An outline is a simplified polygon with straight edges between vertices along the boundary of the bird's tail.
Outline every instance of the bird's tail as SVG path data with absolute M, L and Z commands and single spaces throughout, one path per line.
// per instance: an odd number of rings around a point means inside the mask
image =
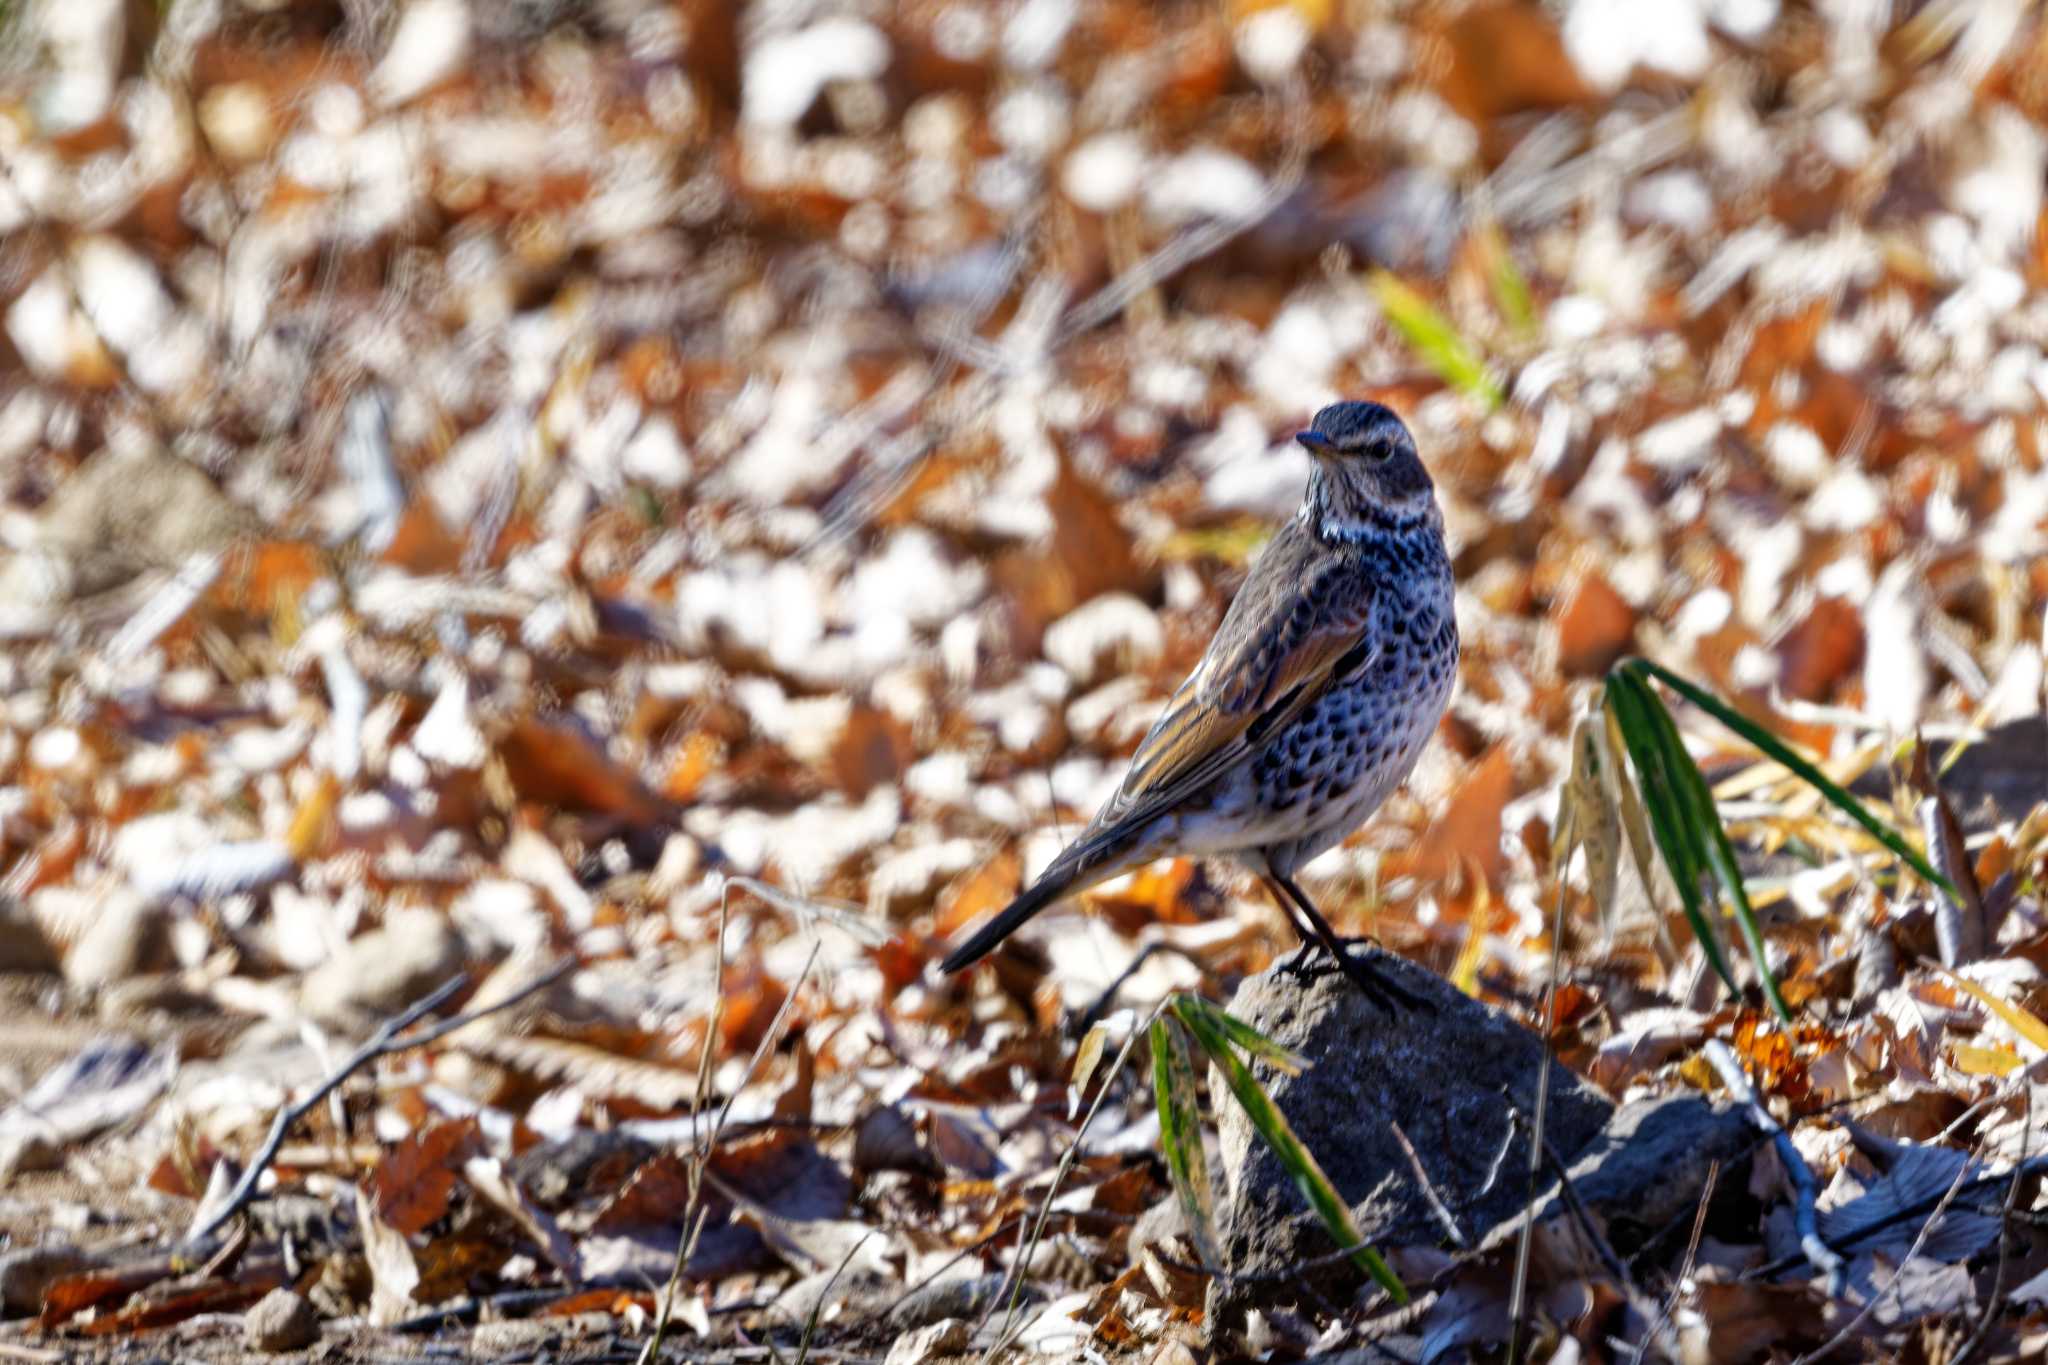
M 1032 916 L 1059 899 L 1094 886 L 1130 865 L 1133 843 L 1126 832 L 1091 830 L 1061 853 L 1028 888 L 942 962 L 942 971 L 953 974 L 979 961 Z
M 1078 879 L 1072 869 L 1060 869 L 1056 864 L 964 943 L 952 951 L 942 963 L 942 970 L 949 974 L 963 970 L 982 959 L 1033 915 L 1076 888 Z

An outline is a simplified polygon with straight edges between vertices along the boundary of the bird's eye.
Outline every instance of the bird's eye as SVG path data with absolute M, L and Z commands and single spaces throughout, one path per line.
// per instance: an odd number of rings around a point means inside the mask
M 1390 442 L 1383 440 L 1377 440 L 1369 443 L 1365 448 L 1365 454 L 1377 461 L 1383 461 L 1390 457 L 1393 448 Z

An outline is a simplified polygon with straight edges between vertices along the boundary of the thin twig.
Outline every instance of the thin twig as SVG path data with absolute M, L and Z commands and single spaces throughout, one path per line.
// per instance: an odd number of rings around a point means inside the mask
M 1124 309 L 1136 297 L 1217 250 L 1262 221 L 1296 192 L 1305 172 L 1310 142 L 1310 104 L 1304 83 L 1298 75 L 1286 83 L 1289 120 L 1288 141 L 1279 172 L 1254 204 L 1236 216 L 1209 220 L 1181 234 L 1067 313 L 1058 325 L 1047 348 L 1049 354 Z
M 996 1241 L 1021 1227 L 1025 1220 L 1025 1215 L 1020 1214 L 1002 1220 L 995 1229 L 961 1249 L 957 1253 L 900 1294 L 876 1317 L 885 1321 L 893 1317 L 895 1311 L 915 1294 L 937 1281 L 962 1260 L 985 1249 Z
M 1645 1359 L 1647 1350 L 1655 1343 L 1672 1315 L 1693 1273 L 1706 1217 L 1719 1176 L 1721 1163 L 1717 1159 L 1710 1164 L 1694 1219 L 1691 1233 L 1681 1267 L 1670 1292 L 1661 1304 L 1659 1314 L 1635 1348 L 1634 1360 L 1639 1364 Z
M 818 1322 L 832 1290 L 848 1265 L 868 1239 L 876 1235 L 877 1229 L 867 1229 L 849 1248 L 812 1305 L 805 1322 L 798 1346 L 796 1365 L 804 1365 L 808 1358 Z
M 1992 1288 L 1983 1311 L 1969 1338 L 1950 1360 L 1949 1365 L 1964 1365 L 1982 1343 L 2004 1295 L 2006 1273 L 2008 1268 L 2010 1226 L 2021 1182 L 2021 1163 L 2025 1161 L 2026 1147 L 2031 1135 L 2032 1111 L 2031 1092 L 2029 1092 L 2026 1117 L 2022 1129 L 2021 1162 L 2015 1164 L 2000 1217 L 1998 1240 L 1999 1250 Z
M 469 978 L 459 973 L 384 1025 L 305 1097 L 280 1109 L 265 1140 L 222 1206 L 184 1235 L 183 1244 L 190 1247 L 211 1235 L 252 1201 L 261 1175 L 273 1163 L 290 1129 L 359 1069 L 382 1057 L 431 1044 L 462 1027 L 520 1003 L 562 979 L 576 966 L 574 959 L 565 960 L 504 999 L 458 1015 L 411 1036 L 400 1038 L 399 1034 L 461 990 Z
M 1540 1157 L 1558 1183 L 1558 1197 L 1580 1232 L 1599 1257 L 1607 1271 L 1623 1286 L 1634 1289 L 1634 1281 L 1626 1267 L 1593 1220 L 1591 1214 L 1570 1178 L 1566 1165 L 1553 1145 L 1543 1137 L 1540 1148 Z M 1533 1205 L 1524 1215 L 1523 1241 L 1529 1240 L 1535 1220 Z M 1512 1107 L 1517 1102 L 1503 1089 L 1503 1100 Z M 1540 1131 L 1532 1121 L 1532 1132 L 1540 1136 Z
M 694 1249 L 703 1221 L 697 1210 L 701 1194 L 702 1162 L 693 1159 L 690 1170 L 689 1195 L 681 1222 L 676 1253 L 671 1272 L 658 1304 L 655 1328 L 640 1358 L 641 1365 L 656 1361 L 672 1314 L 673 1302 L 689 1256 Z M 725 943 L 732 885 L 729 879 L 721 888 L 714 955 L 714 977 L 712 999 L 700 1053 L 692 1112 L 693 1158 L 699 1154 L 694 1116 L 703 1114 L 709 1099 L 712 1045 L 717 1033 L 724 1000 Z
M 793 987 L 784 997 L 737 1084 L 726 1096 L 710 1129 L 692 1155 L 690 1194 L 682 1224 L 684 1233 L 679 1241 L 677 1265 L 673 1270 L 663 1303 L 672 1303 L 674 1291 L 701 1234 L 708 1209 L 698 1210 L 705 1170 L 721 1136 L 738 1095 L 745 1089 L 771 1049 L 776 1045 L 815 964 L 823 942 L 813 938 L 811 950 Z M 719 986 L 722 1000 L 724 926 L 727 915 L 722 895 L 719 940 Z M 659 1334 L 651 1340 L 642 1361 L 651 1362 L 657 1358 Z M 700 1076 L 709 1074 L 700 1059 Z M 709 1031 L 715 1032 L 715 1016 Z
M 1810 1365 L 1826 1356 L 1843 1343 L 1893 1294 L 1910 1263 L 1917 1256 L 1933 1228 L 1942 1218 L 1950 1202 L 1963 1184 L 1971 1163 L 1967 1160 L 1959 1164 L 1957 1174 L 1929 1217 L 1922 1225 L 1915 1239 L 1888 1279 L 1883 1289 L 1873 1296 L 1854 1317 L 1814 1352 L 1798 1357 L 1792 1365 Z
M 1782 1126 L 1761 1103 L 1751 1081 L 1735 1055 L 1722 1040 L 1713 1039 L 1705 1045 L 1702 1052 L 1734 1099 L 1746 1107 L 1752 1124 L 1771 1136 L 1795 1195 L 1795 1226 L 1803 1253 L 1815 1270 L 1826 1276 L 1830 1297 L 1840 1295 L 1845 1262 L 1819 1235 L 1817 1217 L 1818 1184 L 1812 1172 Z
M 1218 979 L 1216 972 L 1193 953 L 1183 948 L 1158 939 L 1143 946 L 1132 960 L 1079 1017 L 1072 1030 L 1082 1035 L 1108 1015 L 1120 989 L 1142 969 L 1152 956 L 1163 953 L 1180 957 L 1194 967 L 1205 981 L 1213 982 Z
M 2016 1173 L 2022 1179 L 2048 1173 L 2048 1156 L 2036 1156 L 2021 1163 L 2012 1170 L 1970 1179 L 1960 1187 L 1959 1198 L 2004 1186 Z M 1914 1220 L 1947 1197 L 1928 1196 L 1891 1212 L 1857 1229 L 1856 1240 L 1866 1243 L 1878 1232 Z M 1742 1274 L 1744 1280 L 1769 1280 L 1805 1261 L 1803 1253 L 1779 1258 Z M 1992 1211 L 1973 1204 L 1965 1204 L 1968 1209 L 1988 1214 Z
M 1519 1358 L 1519 1348 L 1527 1305 L 1527 1285 L 1533 1255 L 1534 1215 L 1543 1150 L 1552 1057 L 1549 1037 L 1559 982 L 1565 897 L 1565 867 L 1557 870 L 1556 894 L 1552 922 L 1549 970 L 1537 1035 L 1541 1051 L 1533 1119 L 1531 1123 L 1525 1214 L 1518 1241 L 1509 1310 L 1510 1338 L 1507 1358 L 1511 1365 Z
M 1308 1296 L 1319 1310 L 1333 1320 L 1343 1315 L 1343 1310 L 1302 1276 L 1306 1271 L 1338 1263 L 1351 1263 L 1360 1251 L 1372 1249 L 1370 1243 L 1362 1242 L 1298 1262 L 1283 1270 L 1275 1272 L 1237 1272 L 1196 1263 L 1188 1263 L 1166 1254 L 1154 1245 L 1149 1251 L 1161 1264 L 1182 1274 L 1212 1278 L 1225 1284 L 1246 1286 L 1285 1285 L 1292 1292 Z
M 936 394 L 964 366 L 974 370 L 971 381 L 993 400 L 996 382 L 1042 365 L 1079 336 L 1124 310 L 1131 300 L 1216 251 L 1261 222 L 1298 190 L 1305 176 L 1312 135 L 1312 106 L 1305 83 L 1297 75 L 1284 86 L 1291 118 L 1279 172 L 1254 204 L 1236 216 L 1210 220 L 1184 231 L 1050 323 L 1029 355 L 983 341 L 973 330 L 1022 271 L 1036 224 L 1027 222 L 1010 235 L 997 271 L 960 321 L 944 332 L 926 337 L 941 353 L 941 363 L 923 382 L 922 395 Z M 823 528 L 805 547 L 805 552 L 841 537 L 907 484 L 921 461 L 937 446 L 953 423 L 920 419 L 920 430 L 906 439 L 907 453 L 877 470 L 862 473 L 828 511 Z M 984 412 L 990 403 L 978 399 L 957 405 L 962 412 Z
M 1397 1121 L 1389 1117 L 1388 1125 L 1411 1167 L 1420 1188 L 1431 1209 L 1453 1243 L 1462 1250 L 1470 1245 L 1430 1180 L 1415 1148 Z
M 1472 1197 L 1475 1201 L 1485 1199 L 1497 1183 L 1503 1171 L 1512 1146 L 1513 1140 L 1520 1127 L 1521 1119 L 1519 1111 L 1510 1109 L 1508 1113 L 1508 1119 L 1500 1146 L 1489 1165 L 1487 1177 Z
M 1016 1327 L 1016 1309 L 1026 1265 L 1042 1234 L 1061 1183 L 1076 1159 L 1088 1130 L 1140 1037 L 1165 1008 L 1163 1004 L 1143 1023 L 1135 1022 L 1129 1036 L 1102 1080 L 1096 1096 L 1057 1167 L 1029 1237 L 1012 1262 L 1007 1295 L 999 1295 L 998 1299 L 1007 1298 L 1003 1327 L 996 1340 L 981 1357 L 981 1365 L 987 1365 L 1008 1343 Z M 985 1324 L 994 1307 L 992 1303 L 979 1322 Z
M 1301 1282 L 1306 1272 L 1342 1262 L 1351 1262 L 1361 1251 L 1372 1250 L 1372 1242 L 1358 1242 L 1297 1261 L 1278 1271 L 1264 1272 L 1234 1272 L 1197 1263 L 1185 1263 L 1163 1253 L 1155 1245 L 1151 1250 L 1163 1264 L 1182 1273 L 1212 1277 L 1224 1281 L 1250 1285 L 1269 1284 L 1285 1284 L 1306 1288 Z

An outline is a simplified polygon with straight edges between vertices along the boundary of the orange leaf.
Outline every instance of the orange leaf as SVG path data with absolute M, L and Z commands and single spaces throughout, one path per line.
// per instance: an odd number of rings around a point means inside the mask
M 482 1151 L 478 1125 L 472 1118 L 444 1122 L 414 1134 L 397 1144 L 379 1165 L 372 1179 L 377 1212 L 385 1224 L 404 1237 L 419 1232 L 444 1215 L 462 1162 Z

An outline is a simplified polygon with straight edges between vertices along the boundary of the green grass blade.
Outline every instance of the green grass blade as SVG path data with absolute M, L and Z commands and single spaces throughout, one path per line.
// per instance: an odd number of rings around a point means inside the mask
M 1297 1075 L 1308 1066 L 1306 1058 L 1286 1048 L 1205 998 L 1191 995 L 1175 997 L 1175 1011 L 1199 1011 L 1230 1041 L 1252 1056 L 1262 1059 L 1289 1075 Z
M 1705 909 L 1702 884 L 1706 868 L 1704 850 L 1696 830 L 1676 804 L 1679 778 L 1671 771 L 1663 739 L 1647 708 L 1653 703 L 1645 683 L 1635 675 L 1617 669 L 1606 681 L 1605 697 L 1638 775 L 1640 796 L 1650 819 L 1651 833 L 1678 890 L 1683 911 L 1712 968 L 1733 994 L 1739 993 Z
M 1409 1302 L 1407 1291 L 1383 1259 L 1365 1243 L 1349 1209 L 1309 1151 L 1303 1145 L 1208 1010 L 1190 1004 L 1194 997 L 1180 996 L 1174 1000 L 1171 1010 L 1217 1067 L 1256 1131 L 1271 1149 L 1340 1248 L 1347 1248 L 1354 1263 L 1401 1305 Z
M 1374 270 L 1369 279 L 1369 287 L 1382 310 L 1415 354 L 1447 383 L 1461 391 L 1484 399 L 1490 408 L 1499 408 L 1505 396 L 1486 368 L 1482 355 L 1420 294 L 1388 271 Z
M 1959 897 L 1955 886 L 1902 838 L 1868 811 L 1860 801 L 1763 727 L 1689 680 L 1647 659 L 1632 658 L 1617 666 L 1616 672 L 1627 671 L 1653 676 L 1819 791 L 1821 795 L 1906 863 L 1925 880 L 1953 899 Z
M 1488 277 L 1496 309 L 1517 333 L 1530 334 L 1536 331 L 1536 312 L 1529 284 L 1514 261 L 1505 237 L 1497 223 L 1489 222 L 1482 230 L 1482 245 L 1487 257 Z
M 1761 932 L 1730 840 L 1711 793 L 1696 763 L 1685 749 L 1671 715 L 1654 692 L 1639 682 L 1642 698 L 1667 754 L 1667 765 L 1679 778 L 1679 789 L 1674 793 L 1684 808 L 1688 826 L 1705 834 L 1700 846 L 1707 868 L 1734 907 L 1735 918 L 1750 952 L 1765 993 L 1775 1013 L 1788 1025 L 1792 1017 L 1769 967 Z
M 1203 1265 L 1214 1268 L 1222 1264 L 1215 1241 L 1213 1192 L 1206 1164 L 1195 1074 L 1181 1032 L 1164 1019 L 1155 1017 L 1150 1029 L 1155 1097 L 1161 1125 L 1161 1143 L 1169 1174 Z

